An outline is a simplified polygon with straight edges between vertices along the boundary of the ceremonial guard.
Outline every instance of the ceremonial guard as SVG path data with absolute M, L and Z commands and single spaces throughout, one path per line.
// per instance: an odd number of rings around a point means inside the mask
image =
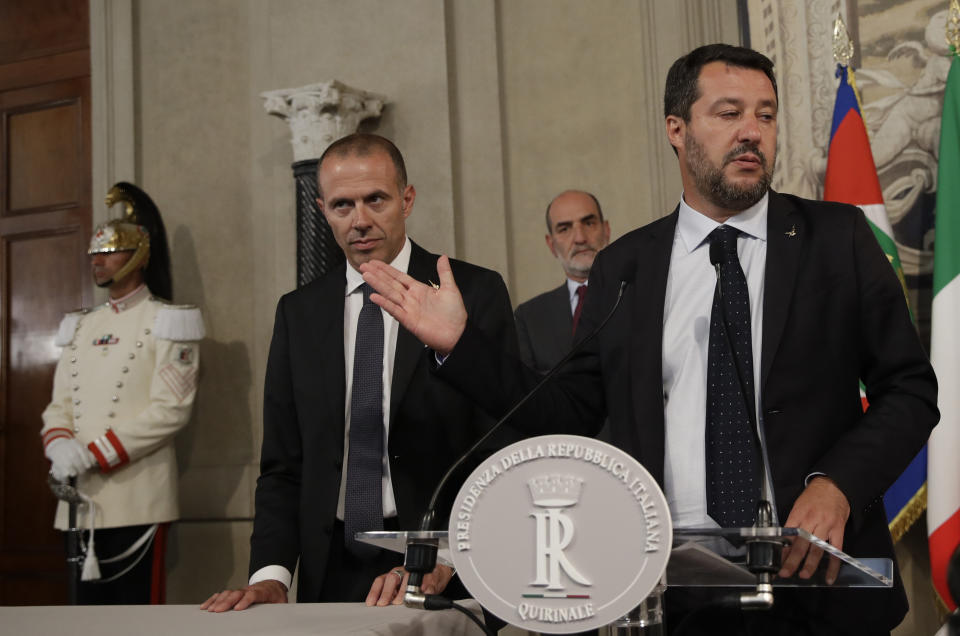
M 55 343 L 64 349 L 55 374 L 52 400 L 43 413 L 42 439 L 53 477 L 64 482 L 76 476 L 76 490 L 86 503 L 78 508 L 78 526 L 89 531 L 83 533 L 86 561 L 77 601 L 82 604 L 139 604 L 164 602 L 164 551 L 167 524 L 179 517 L 174 435 L 188 422 L 198 381 L 199 343 L 205 332 L 198 307 L 169 304 L 172 288 L 165 231 L 157 207 L 145 192 L 123 181 L 112 188 L 106 198 L 107 205 L 124 204 L 123 218 L 107 221 L 96 228 L 88 252 L 96 285 L 109 289 L 109 300 L 99 307 L 69 313 L 62 320 Z M 54 527 L 67 531 L 68 505 L 60 501 Z M 94 555 L 94 534 L 99 566 Z

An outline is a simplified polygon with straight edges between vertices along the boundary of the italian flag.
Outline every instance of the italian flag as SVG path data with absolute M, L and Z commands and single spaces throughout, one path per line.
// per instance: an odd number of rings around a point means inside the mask
M 859 206 L 863 210 L 875 236 L 894 269 L 903 286 L 906 300 L 906 287 L 892 229 L 886 211 L 866 128 L 862 118 L 859 98 L 856 91 L 853 70 L 838 64 L 837 75 L 840 79 L 834 109 L 824 189 L 824 200 L 841 202 Z M 921 515 L 924 509 L 926 493 L 927 461 L 925 447 L 884 495 L 884 503 L 889 527 L 894 540 L 898 540 Z M 861 385 L 861 396 L 865 411 L 868 405 Z
M 935 218 L 935 232 L 931 351 L 931 359 L 938 378 L 939 388 L 938 404 L 942 417 L 929 439 L 928 496 L 927 517 L 932 580 L 940 598 L 952 611 L 956 607 L 947 590 L 946 575 L 948 560 L 960 542 L 960 336 L 957 331 L 960 314 L 960 57 L 954 54 L 945 91 L 939 152 L 938 183 Z

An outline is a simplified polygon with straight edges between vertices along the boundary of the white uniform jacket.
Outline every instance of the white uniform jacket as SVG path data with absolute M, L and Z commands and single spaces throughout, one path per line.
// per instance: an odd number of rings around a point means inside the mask
M 75 437 L 88 447 L 100 464 L 77 479 L 77 489 L 96 502 L 96 527 L 108 528 L 171 521 L 178 518 L 178 475 L 173 437 L 188 422 L 198 381 L 199 341 L 204 335 L 199 308 L 168 305 L 152 297 L 145 285 L 125 299 L 109 301 L 96 309 L 70 313 L 62 320 L 56 343 L 64 348 L 55 373 L 52 401 L 43 413 L 42 437 L 45 446 L 58 437 Z M 59 530 L 67 528 L 67 504 L 59 503 L 55 525 Z M 78 526 L 88 527 L 88 506 L 79 507 Z

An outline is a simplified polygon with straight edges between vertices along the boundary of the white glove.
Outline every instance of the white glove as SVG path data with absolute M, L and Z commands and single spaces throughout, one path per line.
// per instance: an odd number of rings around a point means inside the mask
M 45 455 L 52 463 L 51 472 L 56 480 L 63 481 L 70 477 L 79 475 L 87 471 L 97 463 L 94 455 L 82 444 L 74 438 L 68 438 L 60 437 L 50 442 L 45 448 Z

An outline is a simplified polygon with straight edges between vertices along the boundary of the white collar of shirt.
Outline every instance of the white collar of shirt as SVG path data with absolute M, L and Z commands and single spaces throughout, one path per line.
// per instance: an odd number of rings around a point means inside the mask
M 409 268 L 409 264 L 412 251 L 412 245 L 409 237 L 406 237 L 403 246 L 398 254 L 390 263 L 391 266 L 400 271 L 406 273 Z M 347 261 L 345 295 L 349 296 L 356 291 L 365 282 L 362 277 L 361 273 L 357 270 Z
M 690 207 L 681 195 L 679 207 L 679 214 L 677 230 L 689 253 L 701 245 L 712 231 L 721 225 L 712 219 Z M 737 229 L 750 236 L 766 241 L 767 235 L 767 213 L 769 197 L 768 192 L 754 205 L 728 219 L 724 224 Z

